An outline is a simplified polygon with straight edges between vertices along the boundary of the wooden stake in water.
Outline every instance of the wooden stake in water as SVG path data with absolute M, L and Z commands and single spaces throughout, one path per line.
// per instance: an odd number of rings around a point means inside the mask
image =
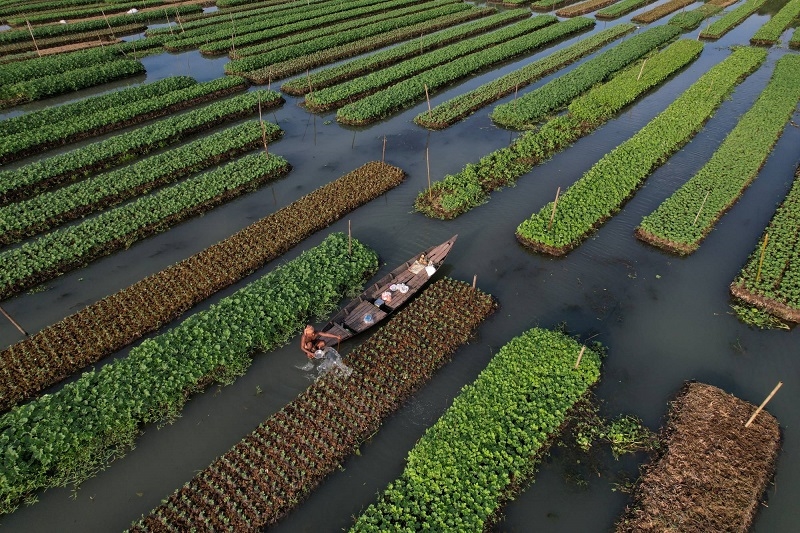
M 429 197 L 429 201 L 433 202 L 432 201 L 432 192 L 430 174 L 429 153 L 429 149 L 426 145 L 426 155 L 427 177 L 428 183 Z
M 582 347 L 575 364 L 574 368 L 576 369 L 578 368 L 581 361 L 583 355 L 586 349 L 586 345 L 582 346 Z
M 548 231 L 550 231 L 553 223 L 559 197 L 560 193 L 560 187 L 558 187 L 551 215 L 548 226 Z
M 182 25 L 182 21 L 180 19 L 179 12 L 177 8 L 178 7 L 175 8 L 176 12 L 176 19 L 181 29 L 181 33 L 185 33 L 185 31 Z
M 428 88 L 427 84 L 424 85 L 426 97 L 428 109 L 428 115 L 429 119 L 431 118 L 432 114 L 431 105 L 430 101 Z
M 233 17 L 233 16 L 232 12 L 230 16 L 231 20 L 231 26 L 232 24 L 231 34 L 231 59 L 236 59 L 236 55 L 234 38 L 235 32 L 235 25 Z
M 348 220 L 348 255 L 352 255 L 352 243 L 351 224 L 351 220 Z
M 642 64 L 640 71 L 637 77 L 637 81 L 639 81 L 643 72 L 644 67 L 646 63 L 647 59 L 645 59 Z
M 115 37 L 114 33 L 107 16 L 106 15 L 103 9 L 101 9 L 101 14 L 102 12 L 103 17 L 106 22 L 111 34 L 112 38 L 116 38 Z
M 174 35 L 174 33 L 171 25 L 169 19 L 168 14 L 166 14 L 166 18 L 168 29 L 169 27 L 170 33 L 173 37 Z
M 308 92 L 309 96 L 313 96 L 312 86 L 310 78 L 310 73 L 308 68 L 306 73 L 307 75 Z
M 749 427 L 757 416 L 763 409 L 766 405 L 772 398 L 780 388 L 782 386 L 782 382 L 778 382 L 778 383 L 772 391 L 757 409 L 746 423 L 744 427 Z
M 33 34 L 32 28 L 27 18 L 26 19 L 26 24 L 29 30 L 34 46 L 36 50 L 38 58 L 39 57 L 41 57 L 41 53 L 35 40 L 35 38 Z
M 759 264 L 757 272 L 756 283 L 760 282 L 760 276 L 765 255 L 766 246 L 767 246 L 769 234 L 768 236 L 768 232 L 765 236 L 762 246 L 760 257 Z
M 0 308 L 0 313 L 2 313 L 20 332 L 27 337 L 28 333 L 6 312 L 1 306 Z
M 476 288 L 477 276 L 477 274 L 475 274 L 473 278 L 472 287 L 474 289 Z
M 386 141 L 386 135 L 384 135 L 383 138 L 382 158 L 382 162 L 385 162 Z
M 695 225 L 703 208 L 710 193 L 710 189 L 708 190 L 706 194 L 697 213 L 695 219 L 694 217 L 693 225 Z

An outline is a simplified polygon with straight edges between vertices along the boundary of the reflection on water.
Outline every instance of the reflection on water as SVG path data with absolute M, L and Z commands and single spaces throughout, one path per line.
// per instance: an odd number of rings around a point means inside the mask
M 294 168 L 287 178 L 47 284 L 50 289 L 5 301 L 2 306 L 28 330 L 35 331 L 77 309 L 196 252 L 368 161 L 384 158 L 408 172 L 405 183 L 314 236 L 246 280 L 250 280 L 318 243 L 331 231 L 348 231 L 381 254 L 382 274 L 426 246 L 460 234 L 443 273 L 456 279 L 473 280 L 499 300 L 500 308 L 471 341 L 370 440 L 275 530 L 288 532 L 341 530 L 401 471 L 405 456 L 427 427 L 452 403 L 462 386 L 473 381 L 499 347 L 528 328 L 565 326 L 577 338 L 601 342 L 609 349 L 597 394 L 607 417 L 628 413 L 641 417 L 652 430 L 660 427 L 668 402 L 685 380 L 703 380 L 758 405 L 780 379 L 786 385 L 767 407 L 782 424 L 785 442 L 769 507 L 760 509 L 754 532 L 792 531 L 794 502 L 800 495 L 800 448 L 796 445 L 800 416 L 795 409 L 800 371 L 799 332 L 759 332 L 742 324 L 730 313 L 728 285 L 753 249 L 776 206 L 788 190 L 799 157 L 800 129 L 788 127 L 758 178 L 693 256 L 673 257 L 637 241 L 631 233 L 641 219 L 701 167 L 769 79 L 775 61 L 786 49 L 773 49 L 765 66 L 737 89 L 693 141 L 652 174 L 623 210 L 565 258 L 553 259 L 524 251 L 513 238 L 516 226 L 576 180 L 603 155 L 636 132 L 704 72 L 728 55 L 730 46 L 745 43 L 762 22 L 750 20 L 715 43 L 708 43 L 701 57 L 677 77 L 594 133 L 521 178 L 516 186 L 493 193 L 490 202 L 450 222 L 434 221 L 412 212 L 413 198 L 433 180 L 461 170 L 465 164 L 509 143 L 515 133 L 493 127 L 486 108 L 446 131 L 428 132 L 413 125 L 412 118 L 427 107 L 424 103 L 368 128 L 340 128 L 333 115 L 309 116 L 294 97 L 265 119 L 277 121 L 286 134 L 269 148 L 289 160 Z M 40 502 L 1 520 L 8 531 L 55 530 L 66 524 L 74 531 L 122 530 L 307 387 L 306 360 L 293 338 L 285 348 L 256 356 L 251 370 L 231 386 L 211 389 L 189 401 L 180 420 L 161 429 L 147 427 L 135 450 L 84 485 L 73 500 L 64 488 L 40 494 Z M 499 531 L 608 531 L 628 501 L 626 495 L 614 490 L 618 471 L 635 475 L 641 456 L 618 463 L 611 457 L 601 458 L 601 475 L 579 486 L 567 479 L 569 458 L 559 454 L 545 461 L 533 484 L 509 506 Z M 223 75 L 224 58 L 208 60 L 195 51 L 144 58 L 148 81 L 175 74 L 188 74 L 202 81 Z M 499 75 L 486 72 L 431 98 L 433 105 Z M 8 323 L 0 323 L 0 347 L 16 341 L 20 335 Z M 75 98 L 71 96 L 25 106 L 29 110 Z M 198 310 L 239 288 L 239 284 L 197 306 Z M 341 345 L 343 355 L 364 339 L 356 338 Z M 530 60 L 526 58 L 502 67 L 502 74 Z

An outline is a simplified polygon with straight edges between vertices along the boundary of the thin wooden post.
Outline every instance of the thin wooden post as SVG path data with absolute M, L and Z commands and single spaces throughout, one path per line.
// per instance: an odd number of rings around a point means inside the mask
M 473 278 L 472 287 L 474 289 L 476 288 L 477 276 L 477 274 L 475 274 Z
M 166 14 L 166 18 L 168 29 L 169 27 L 170 33 L 173 37 L 174 35 L 174 31 L 173 33 L 172 27 L 169 20 L 168 14 Z
M 179 12 L 176 6 L 176 19 L 181 29 L 181 33 L 185 33 L 185 31 L 182 25 L 182 21 L 180 19 Z
M 646 63 L 647 59 L 644 59 L 639 73 L 637 77 L 637 81 L 639 81 L 643 72 L 644 67 Z
M 351 225 L 351 221 L 349 218 L 348 223 L 348 255 L 352 255 L 352 242 Z
M 433 202 L 432 201 L 432 194 L 431 183 L 430 174 L 429 153 L 429 147 L 426 146 L 426 155 L 427 177 L 428 183 L 429 197 L 429 201 Z
M 431 103 L 430 102 L 429 93 L 427 84 L 424 84 L 425 91 L 428 109 L 428 118 L 431 119 L 432 117 Z
M 27 337 L 28 333 L 6 312 L 1 306 L 0 308 L 0 313 L 2 313 L 20 332 Z
M 782 382 L 779 381 L 778 383 L 772 391 L 757 409 L 746 423 L 744 427 L 749 427 L 756 417 L 763 409 L 765 406 L 772 398 L 780 388 L 782 386 Z
M 101 10 L 101 14 L 102 12 L 103 17 L 106 22 L 111 34 L 112 38 L 116 38 L 114 34 L 113 28 L 112 28 L 108 19 L 102 8 Z
M 586 349 L 586 345 L 582 346 L 582 347 L 576 362 L 574 368 L 577 369 L 581 361 L 583 355 Z
M 765 255 L 765 252 L 768 241 L 768 232 L 765 236 L 762 246 L 760 257 L 759 264 L 757 272 L 756 283 L 760 282 L 760 276 Z
M 382 162 L 385 162 L 386 141 L 386 135 L 384 135 L 383 138 L 382 158 Z
M 231 12 L 230 16 L 232 28 L 231 31 L 231 59 L 236 59 L 236 55 L 234 38 L 235 32 L 235 24 L 233 16 Z
M 36 50 L 38 58 L 39 57 L 41 57 L 41 53 L 35 40 L 32 29 L 31 25 L 28 19 L 26 17 L 26 24 L 29 30 L 34 46 Z
M 271 67 L 268 72 L 268 90 L 271 90 Z
M 260 93 L 259 92 L 258 104 L 259 118 L 259 122 L 261 127 L 262 135 L 262 141 L 264 146 L 265 152 L 266 157 L 269 155 L 266 134 L 266 130 L 264 122 L 262 118 L 262 106 Z
M 517 107 L 517 100 L 519 84 L 517 83 L 515 86 L 514 105 L 515 110 Z
M 309 96 L 313 96 L 312 86 L 310 78 L 310 73 L 308 68 L 307 70 L 307 81 L 309 93 L 308 92 Z
M 551 215 L 548 226 L 548 231 L 550 231 L 551 230 L 554 218 L 560 193 L 560 187 L 558 187 Z
M 706 194 L 697 213 L 695 219 L 694 217 L 693 225 L 695 225 L 703 208 L 710 193 L 710 189 L 709 189 Z

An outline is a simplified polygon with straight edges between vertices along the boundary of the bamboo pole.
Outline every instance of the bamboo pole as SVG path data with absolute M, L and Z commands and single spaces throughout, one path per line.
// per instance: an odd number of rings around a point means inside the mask
M 429 147 L 426 146 L 426 155 L 427 177 L 428 183 L 429 197 L 429 201 L 433 202 L 432 201 L 432 192 L 430 174 L 429 151 Z
M 1 306 L 0 308 L 0 313 L 2 313 L 20 332 L 27 337 L 28 333 L 6 312 Z
M 166 14 L 166 17 L 167 25 L 170 31 L 170 35 L 174 36 L 174 31 L 173 33 L 172 27 L 169 20 L 168 14 Z
M 765 254 L 766 247 L 768 242 L 768 238 L 769 234 L 767 233 L 765 236 L 762 246 L 757 273 L 756 279 L 756 283 L 760 282 L 760 277 Z
M 235 32 L 235 25 L 233 15 L 231 12 L 230 16 L 232 28 L 231 31 L 231 59 L 236 59 L 236 55 L 234 38 Z
M 351 221 L 349 218 L 348 223 L 348 255 L 352 255 L 352 240 L 351 225 Z
M 473 278 L 472 287 L 474 289 L 476 288 L 477 276 L 477 274 L 475 274 Z
M 744 427 L 749 427 L 756 417 L 763 409 L 765 406 L 772 398 L 780 388 L 782 386 L 782 382 L 779 381 L 778 383 L 772 391 L 757 409 L 746 423 Z
M 33 34 L 32 28 L 28 19 L 26 17 L 26 24 L 32 39 L 34 46 L 36 50 L 38 58 L 39 57 L 41 57 L 41 53 L 35 40 L 35 38 Z
M 586 349 L 586 345 L 582 346 L 582 347 L 575 364 L 574 368 L 576 369 L 578 368 L 581 361 L 583 355 Z
M 102 12 L 103 17 L 106 22 L 111 34 L 112 38 L 114 39 L 116 38 L 107 16 L 106 16 L 103 9 L 101 9 L 101 14 Z
M 639 73 L 637 77 L 637 81 L 639 81 L 643 72 L 647 59 L 644 59 Z
M 312 84 L 311 85 L 310 74 L 309 70 L 308 68 L 306 73 L 307 75 L 307 81 L 309 93 L 308 94 L 313 97 Z
M 695 225 L 703 208 L 710 193 L 710 189 L 709 189 L 706 194 L 697 213 L 695 219 L 694 217 L 693 225 Z
M 560 193 L 560 187 L 558 187 L 551 215 L 548 226 L 548 231 L 550 231 L 551 230 L 554 218 Z
M 185 31 L 182 25 L 182 21 L 180 19 L 179 12 L 177 8 L 178 7 L 175 8 L 176 12 L 176 19 L 181 29 L 181 33 L 185 33 Z
M 425 91 L 428 109 L 428 118 L 431 119 L 432 117 L 432 113 L 430 100 L 428 88 L 427 84 L 424 84 Z
M 385 162 L 386 141 L 386 135 L 384 135 L 383 138 L 382 158 L 382 162 Z

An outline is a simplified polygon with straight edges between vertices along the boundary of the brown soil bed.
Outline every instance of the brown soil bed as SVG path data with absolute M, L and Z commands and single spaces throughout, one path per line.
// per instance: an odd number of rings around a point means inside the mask
M 752 305 L 762 309 L 773 315 L 790 322 L 800 323 L 800 309 L 790 306 L 783 302 L 778 301 L 750 291 L 748 291 L 743 284 L 735 282 L 731 284 L 730 289 L 732 296 Z
M 634 500 L 627 508 L 616 528 L 616 532 L 652 532 L 679 531 L 683 533 L 744 532 L 749 529 L 768 483 L 773 476 L 781 439 L 778 421 L 764 410 L 747 429 L 743 426 L 755 411 L 755 406 L 712 386 L 699 383 L 688 383 L 671 404 L 666 427 L 662 429 L 663 454 L 652 463 L 644 467 L 633 496 Z

